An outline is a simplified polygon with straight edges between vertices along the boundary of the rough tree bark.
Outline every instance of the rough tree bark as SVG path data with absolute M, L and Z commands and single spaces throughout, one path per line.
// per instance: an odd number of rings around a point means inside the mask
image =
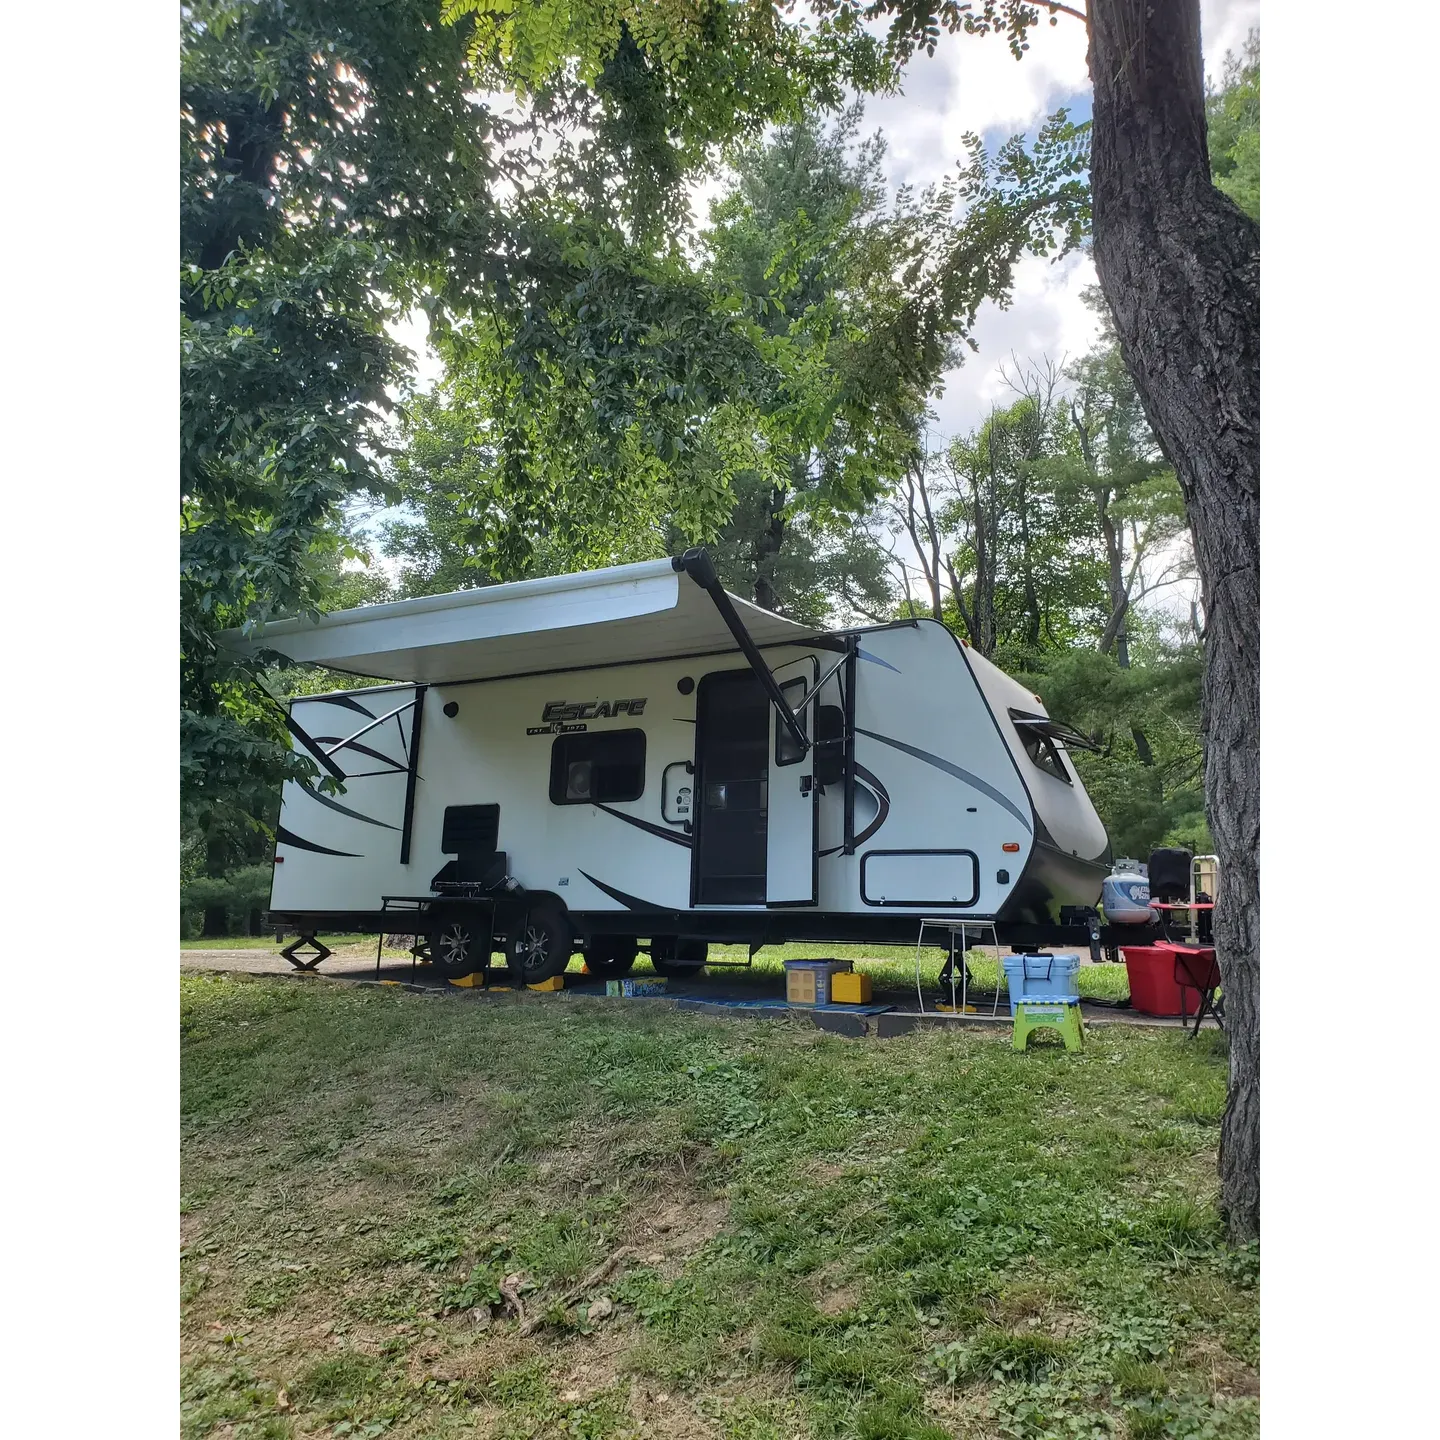
M 756 536 L 752 553 L 752 560 L 756 576 L 753 591 L 754 602 L 766 610 L 777 611 L 779 607 L 779 597 L 774 582 L 776 562 L 785 537 L 785 521 L 784 508 L 790 492 L 785 488 L 776 484 L 772 489 L 763 527 Z
M 1123 352 L 1152 426 L 1180 480 L 1193 537 L 1205 608 L 1204 721 L 1207 813 L 1221 863 L 1215 929 L 1230 1035 L 1230 1087 L 1221 1140 L 1221 1198 L 1234 1239 L 1257 1236 L 1259 1225 L 1259 227 L 1211 183 L 1206 138 L 1199 0 L 1093 0 L 1089 7 L 1089 64 L 1094 90 L 1091 174 L 1095 264 Z

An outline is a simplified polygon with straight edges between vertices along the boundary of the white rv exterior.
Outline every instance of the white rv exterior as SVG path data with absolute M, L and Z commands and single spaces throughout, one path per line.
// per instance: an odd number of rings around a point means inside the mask
M 1055 925 L 1063 908 L 1095 906 L 1110 858 L 1106 833 L 1038 699 L 930 619 L 825 635 L 727 597 L 751 644 L 748 660 L 713 595 L 665 561 L 363 609 L 270 628 L 262 643 L 284 654 L 405 682 L 292 701 L 297 748 L 326 752 L 346 775 L 341 795 L 291 782 L 283 792 L 272 899 L 275 921 L 306 929 L 407 929 L 392 909 L 433 896 L 476 823 L 487 838 L 473 842 L 503 855 L 508 895 L 562 914 L 580 945 L 668 936 L 670 941 L 913 940 L 920 916 L 989 919 L 1019 928 Z M 774 677 L 809 746 L 796 744 L 754 661 Z M 453 919 L 455 891 L 432 907 Z

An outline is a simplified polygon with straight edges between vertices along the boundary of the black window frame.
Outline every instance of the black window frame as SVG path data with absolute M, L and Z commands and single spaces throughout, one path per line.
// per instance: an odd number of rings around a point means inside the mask
M 771 725 L 774 735 L 772 754 L 773 763 L 777 768 L 800 764 L 809 752 L 798 745 L 781 718 L 778 710 L 771 706 Z M 810 694 L 810 681 L 804 676 L 795 676 L 781 683 L 780 688 L 796 717 L 802 733 L 809 739 L 808 708 L 805 704 Z M 790 702 L 789 690 L 800 687 L 799 706 Z
M 601 804 L 627 803 L 643 798 L 646 786 L 646 730 L 636 727 L 622 730 L 591 731 L 564 733 L 557 736 L 552 744 L 549 792 L 550 803 L 557 805 Z M 626 768 L 635 768 L 638 774 L 638 787 L 631 793 L 600 793 L 601 787 L 594 782 L 596 762 L 594 756 L 570 753 L 570 749 L 599 748 L 617 741 L 633 742 L 638 736 L 638 759 L 624 762 Z M 592 794 L 583 798 L 566 795 L 569 766 L 581 760 L 588 760 L 592 766 Z
M 1024 717 L 1019 717 L 1012 710 L 1011 717 L 1028 758 L 1039 770 L 1073 787 L 1074 781 L 1055 739 L 1032 724 L 1023 723 Z

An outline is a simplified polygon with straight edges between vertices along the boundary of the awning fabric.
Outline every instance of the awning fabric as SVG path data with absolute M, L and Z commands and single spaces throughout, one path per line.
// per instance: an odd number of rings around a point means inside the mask
M 275 650 L 296 662 L 313 663 L 356 675 L 406 682 L 447 683 L 735 651 L 735 641 L 708 594 L 666 559 L 332 612 L 317 621 L 294 619 L 273 622 L 252 638 L 229 632 L 224 642 L 235 651 Z M 803 642 L 825 633 L 782 618 L 736 597 L 730 598 L 757 646 Z

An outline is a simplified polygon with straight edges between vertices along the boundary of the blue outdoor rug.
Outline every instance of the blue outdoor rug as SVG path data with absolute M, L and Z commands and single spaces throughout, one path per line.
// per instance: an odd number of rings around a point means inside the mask
M 677 1006 L 692 1008 L 714 1006 L 729 1008 L 777 1010 L 810 1013 L 818 1011 L 867 1015 L 879 1014 L 891 1010 L 893 1006 L 886 1004 L 859 1005 L 853 1004 L 793 1005 L 782 999 L 748 998 L 710 998 L 694 996 L 670 996 Z

